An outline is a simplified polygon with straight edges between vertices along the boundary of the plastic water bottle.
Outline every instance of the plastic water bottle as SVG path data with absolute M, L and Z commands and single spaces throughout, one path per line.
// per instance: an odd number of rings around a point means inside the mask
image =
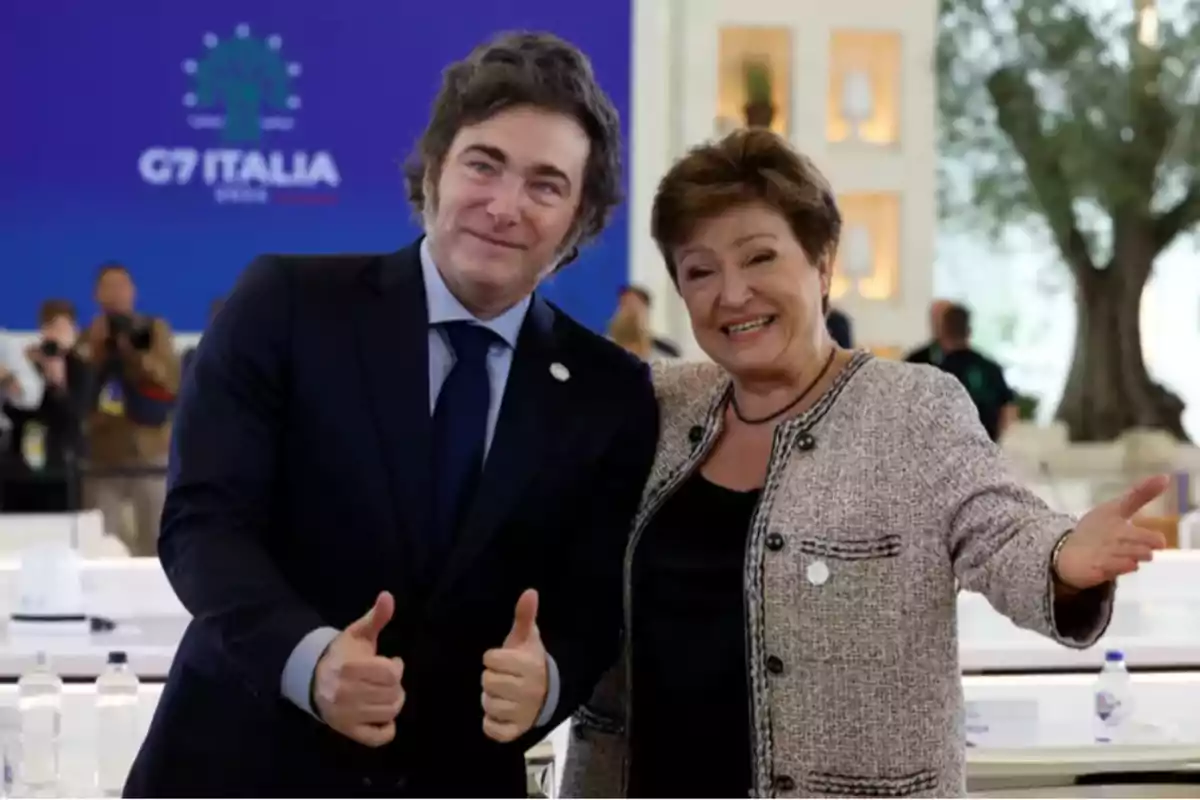
M 109 653 L 106 668 L 95 682 L 96 703 L 97 787 L 103 797 L 120 797 L 127 776 L 139 746 L 138 723 L 139 679 L 129 667 L 126 652 L 115 651 Z
M 1133 696 L 1131 680 L 1122 651 L 1111 650 L 1106 652 L 1104 665 L 1094 685 L 1094 717 L 1095 741 L 1099 743 L 1123 743 L 1127 740 L 1133 713 Z
M 61 678 L 51 669 L 46 653 L 39 652 L 33 667 L 21 675 L 18 682 L 18 701 L 21 735 L 21 759 L 18 777 L 23 789 L 33 796 L 53 796 L 57 794 L 59 778 L 59 755 L 63 685 Z

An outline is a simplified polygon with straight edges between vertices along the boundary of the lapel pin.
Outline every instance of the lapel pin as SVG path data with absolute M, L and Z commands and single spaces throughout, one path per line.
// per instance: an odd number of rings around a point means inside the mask
M 567 367 L 563 363 L 555 362 L 550 365 L 550 373 L 555 379 L 561 382 L 567 381 L 570 377 L 570 373 Z

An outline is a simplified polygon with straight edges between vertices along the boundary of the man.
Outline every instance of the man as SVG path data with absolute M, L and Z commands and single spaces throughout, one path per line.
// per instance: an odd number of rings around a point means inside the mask
M 38 408 L 23 410 L 4 404 L 5 411 L 13 423 L 10 462 L 18 468 L 6 490 L 6 510 L 26 512 L 60 512 L 77 509 L 80 497 L 77 462 L 86 452 L 82 424 L 94 396 L 90 367 L 77 351 L 78 330 L 74 305 L 66 300 L 52 299 L 44 302 L 39 310 L 40 340 L 26 348 L 25 357 L 34 366 L 45 388 Z
M 619 197 L 619 120 L 581 52 L 551 35 L 512 33 L 450 65 L 409 171 L 409 194 L 424 223 L 425 238 L 390 256 L 260 257 L 249 269 L 200 343 L 184 387 L 173 445 L 160 555 L 173 586 L 194 618 L 181 643 L 156 715 L 125 790 L 130 796 L 525 796 L 524 751 L 572 713 L 619 652 L 623 550 L 657 439 L 657 412 L 647 367 L 532 294 L 539 282 L 573 256 L 576 244 L 597 234 Z
M 652 294 L 642 286 L 626 285 L 619 292 L 617 309 L 609 323 L 608 338 L 643 360 L 677 359 L 683 356 L 680 348 L 670 340 L 652 335 L 650 316 L 652 305 Z
M 905 357 L 905 361 L 911 363 L 928 364 L 936 366 L 940 363 L 942 352 L 938 342 L 940 334 L 941 322 L 945 312 L 954 304 L 947 300 L 939 299 L 930 304 L 929 319 L 931 338 L 928 343 L 911 352 Z
M 156 553 L 159 522 L 165 495 L 164 469 L 168 451 L 174 400 L 179 384 L 180 366 L 171 329 L 165 320 L 135 312 L 136 291 L 130 272 L 118 263 L 107 263 L 99 269 L 94 296 L 100 310 L 80 345 L 90 362 L 99 392 L 88 426 L 90 463 L 84 489 L 87 505 L 101 509 L 107 532 L 117 534 L 133 556 L 148 557 Z M 132 505 L 132 521 L 125 515 L 125 503 Z
M 943 313 L 940 320 L 938 348 L 942 354 L 938 366 L 943 370 L 957 377 L 967 390 L 978 410 L 982 424 L 993 441 L 998 441 L 1009 424 L 1017 418 L 1015 396 L 1005 379 L 1002 367 L 996 362 L 976 351 L 970 346 L 970 311 L 961 305 L 951 304 Z

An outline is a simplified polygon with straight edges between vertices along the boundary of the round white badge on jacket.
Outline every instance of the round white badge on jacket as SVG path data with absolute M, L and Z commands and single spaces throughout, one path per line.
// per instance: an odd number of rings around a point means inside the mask
M 810 564 L 807 568 L 806 573 L 808 581 L 813 585 L 818 586 L 823 585 L 831 575 L 828 566 L 822 561 L 818 560 Z
M 550 370 L 551 375 L 557 380 L 561 382 L 567 381 L 570 377 L 570 373 L 568 369 L 564 364 L 557 362 L 551 364 Z

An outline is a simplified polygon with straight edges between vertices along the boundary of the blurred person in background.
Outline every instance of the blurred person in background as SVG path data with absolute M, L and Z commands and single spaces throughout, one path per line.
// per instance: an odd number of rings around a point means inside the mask
M 840 347 L 850 350 L 853 346 L 852 324 L 848 315 L 835 308 L 831 308 L 826 320 L 827 328 L 831 338 Z
M 641 286 L 629 285 L 622 288 L 618 296 L 617 308 L 609 324 L 608 335 L 611 340 L 645 361 L 681 358 L 681 351 L 677 345 L 667 339 L 655 336 L 651 328 L 650 315 L 652 304 L 652 296 L 648 290 Z
M 97 397 L 88 425 L 89 460 L 84 483 L 85 504 L 102 511 L 106 531 L 116 535 L 134 556 L 153 556 L 156 552 L 159 523 L 165 495 L 165 475 L 175 397 L 180 382 L 180 363 L 171 329 L 166 320 L 140 313 L 135 309 L 136 288 L 127 267 L 111 262 L 99 268 L 94 295 L 100 310 L 82 339 L 79 350 L 86 355 L 94 375 Z
M 503 34 L 446 69 L 429 121 L 406 171 L 410 200 L 426 236 L 391 255 L 262 256 L 251 265 L 200 342 L 184 385 L 173 445 L 160 554 L 169 581 L 192 616 L 124 796 L 525 797 L 525 752 L 577 709 L 620 649 L 622 551 L 657 439 L 657 412 L 647 366 L 535 295 L 541 281 L 573 259 L 578 245 L 598 235 L 620 195 L 620 123 L 585 54 L 550 33 Z
M 23 472 L 23 460 L 20 456 L 20 440 L 13 435 L 13 423 L 8 414 L 36 409 L 40 404 L 45 384 L 23 351 L 20 342 L 7 331 L 0 329 L 0 512 L 6 509 L 4 490 L 6 476 Z
M 187 374 L 190 363 L 195 354 L 196 346 L 192 345 L 183 352 L 181 359 L 181 371 L 183 375 Z M 208 325 L 211 326 L 212 322 L 223 306 L 225 301 L 224 298 L 217 298 L 212 301 L 209 308 L 208 321 Z
M 929 322 L 931 338 L 927 343 L 907 354 L 904 360 L 909 363 L 922 364 L 937 366 L 940 362 L 942 355 L 941 347 L 939 341 L 941 322 L 945 312 L 954 304 L 950 301 L 939 299 L 932 302 L 929 309 Z
M 41 403 L 34 409 L 6 408 L 12 425 L 10 462 L 15 466 L 6 489 L 6 510 L 28 512 L 60 512 L 78 509 L 80 494 L 78 460 L 86 455 L 84 422 L 94 397 L 90 366 L 77 350 L 78 332 L 76 313 L 73 304 L 65 300 L 52 299 L 43 303 L 39 311 L 40 340 L 26 348 L 25 355 L 45 385 Z
M 1093 645 L 1109 623 L 1116 577 L 1133 571 L 1165 543 L 1161 534 L 1133 526 L 1130 516 L 1165 489 L 1165 475 L 1149 480 L 1078 520 L 1055 512 L 1011 475 L 961 386 L 941 371 L 841 349 L 830 339 L 824 319 L 842 221 L 831 187 L 815 165 L 770 131 L 751 129 L 691 150 L 661 181 L 652 210 L 652 232 L 686 307 L 698 344 L 714 363 L 653 365 L 662 422 L 657 456 L 625 557 L 626 653 L 576 717 L 561 794 L 594 797 L 964 796 L 966 772 L 955 597 L 959 588 L 979 592 L 1014 623 L 1076 649 Z
M 967 391 L 978 411 L 981 422 L 992 440 L 999 441 L 1005 429 L 1018 418 L 1015 394 L 1006 381 L 1003 369 L 998 363 L 973 349 L 970 342 L 971 332 L 970 312 L 964 305 L 952 304 L 942 312 L 939 328 L 938 345 L 941 355 L 937 367 L 957 378 Z

